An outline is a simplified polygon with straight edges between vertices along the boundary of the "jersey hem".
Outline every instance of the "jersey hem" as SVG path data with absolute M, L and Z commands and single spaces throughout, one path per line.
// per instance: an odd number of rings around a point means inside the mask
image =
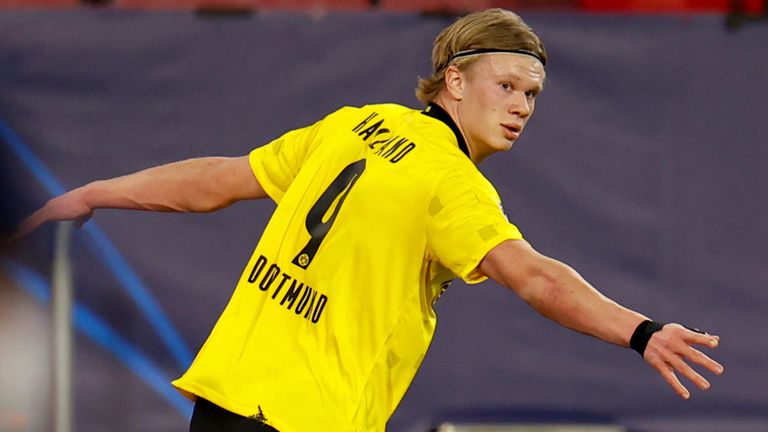
M 228 411 L 247 418 L 253 415 L 253 409 L 226 397 L 217 392 L 193 382 L 186 381 L 182 382 L 182 378 L 171 382 L 172 386 L 184 396 L 189 399 L 194 401 L 199 397 L 205 399 L 218 406 Z M 281 432 L 301 432 L 289 427 L 278 419 L 277 421 L 268 417 L 265 423 Z

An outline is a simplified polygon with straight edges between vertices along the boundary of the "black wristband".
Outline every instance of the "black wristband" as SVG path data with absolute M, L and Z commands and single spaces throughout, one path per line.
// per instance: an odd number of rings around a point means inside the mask
M 629 344 L 632 349 L 636 351 L 642 356 L 643 356 L 648 342 L 653 334 L 654 333 L 662 329 L 666 323 L 656 322 L 650 320 L 646 320 L 639 324 L 630 338 Z

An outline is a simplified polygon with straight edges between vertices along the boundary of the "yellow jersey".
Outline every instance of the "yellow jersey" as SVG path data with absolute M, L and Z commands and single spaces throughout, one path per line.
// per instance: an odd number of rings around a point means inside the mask
M 432 305 L 457 275 L 471 284 L 485 280 L 476 267 L 489 250 L 507 239 L 522 239 L 520 232 L 504 215 L 497 192 L 459 147 L 466 148 L 456 126 L 441 108 L 432 104 L 425 113 L 394 104 L 342 108 L 313 125 L 290 132 L 267 145 L 253 150 L 248 158 L 255 176 L 267 193 L 278 204 L 226 308 L 188 371 L 172 384 L 188 397 L 200 396 L 234 413 L 259 419 L 283 432 L 327 432 L 382 431 L 410 384 L 430 344 L 437 321 Z

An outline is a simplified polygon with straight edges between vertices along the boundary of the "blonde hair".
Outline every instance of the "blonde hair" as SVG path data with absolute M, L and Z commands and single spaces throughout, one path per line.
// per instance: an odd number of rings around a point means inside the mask
M 420 78 L 416 92 L 417 98 L 426 105 L 435 98 L 444 87 L 444 73 L 450 64 L 456 65 L 460 70 L 464 70 L 477 60 L 478 56 L 470 56 L 459 58 L 451 62 L 454 55 L 462 51 L 477 49 L 523 50 L 529 51 L 540 57 L 545 64 L 547 58 L 544 46 L 532 29 L 516 14 L 510 11 L 498 8 L 495 8 L 469 14 L 459 19 L 442 31 L 434 41 L 432 55 L 432 76 L 428 78 Z

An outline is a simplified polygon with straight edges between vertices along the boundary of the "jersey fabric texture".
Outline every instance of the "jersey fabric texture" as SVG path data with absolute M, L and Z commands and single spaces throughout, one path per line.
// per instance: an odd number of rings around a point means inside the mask
M 488 251 L 506 239 L 522 239 L 520 232 L 504 215 L 497 192 L 459 147 L 460 138 L 452 130 L 453 125 L 394 103 L 338 110 L 312 126 L 290 132 L 249 154 L 251 167 L 262 187 L 278 204 L 221 317 L 188 371 L 173 383 L 185 396 L 199 396 L 240 415 L 258 418 L 282 432 L 382 431 L 410 384 L 430 344 L 436 324 L 434 303 L 455 276 L 473 284 L 486 279 L 475 270 Z

